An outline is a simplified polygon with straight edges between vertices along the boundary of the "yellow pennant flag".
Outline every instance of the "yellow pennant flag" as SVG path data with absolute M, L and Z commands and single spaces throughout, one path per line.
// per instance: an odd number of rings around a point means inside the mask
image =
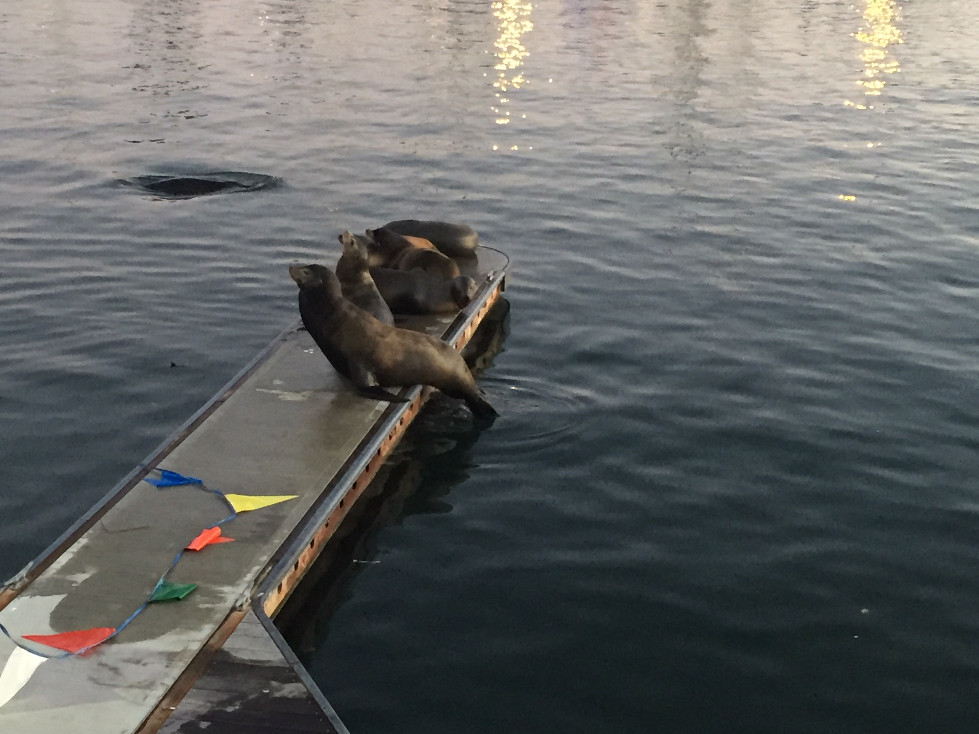
M 255 496 L 226 493 L 224 496 L 237 513 L 244 512 L 262 508 L 296 498 L 299 495 L 277 495 Z

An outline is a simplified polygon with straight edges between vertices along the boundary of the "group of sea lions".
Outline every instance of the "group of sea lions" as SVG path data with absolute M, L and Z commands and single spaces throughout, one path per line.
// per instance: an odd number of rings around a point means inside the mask
M 333 367 L 352 382 L 362 396 L 393 402 L 405 402 L 382 388 L 421 384 L 433 386 L 451 397 L 463 399 L 478 418 L 498 415 L 475 381 L 461 354 L 447 343 L 428 334 L 396 327 L 393 313 L 450 313 L 467 305 L 478 290 L 475 280 L 461 274 L 457 260 L 474 257 L 479 242 L 477 232 L 465 225 L 434 221 L 400 220 L 357 236 L 345 230 L 338 238 L 344 249 L 334 272 L 321 264 L 293 265 L 288 271 L 299 288 L 299 309 L 304 326 Z

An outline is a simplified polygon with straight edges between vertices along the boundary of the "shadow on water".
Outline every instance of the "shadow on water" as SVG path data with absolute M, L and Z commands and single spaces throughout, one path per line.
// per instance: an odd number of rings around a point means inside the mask
M 281 183 L 281 179 L 270 175 L 242 172 L 216 172 L 186 175 L 164 174 L 154 174 L 137 176 L 123 182 L 140 189 L 157 197 L 173 199 L 184 199 L 221 193 L 233 193 L 255 191 L 276 186 Z
M 314 651 L 335 610 L 348 598 L 350 586 L 358 571 L 375 561 L 377 531 L 410 515 L 448 513 L 453 506 L 445 499 L 452 489 L 466 480 L 471 464 L 469 452 L 485 428 L 481 423 L 472 419 L 458 401 L 446 398 L 436 391 L 431 397 L 396 449 L 358 500 L 295 591 L 275 618 L 275 623 L 294 650 L 302 656 Z M 489 366 L 500 350 L 508 332 L 510 304 L 501 297 L 489 312 L 463 351 L 468 364 L 477 373 Z

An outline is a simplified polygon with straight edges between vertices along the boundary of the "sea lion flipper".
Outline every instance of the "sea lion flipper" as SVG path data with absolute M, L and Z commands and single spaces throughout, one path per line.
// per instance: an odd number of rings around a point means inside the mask
M 490 420 L 498 416 L 498 412 L 489 401 L 482 390 L 477 389 L 475 393 L 470 395 L 465 396 L 465 400 L 473 413 L 477 418 Z
M 377 385 L 361 387 L 357 388 L 359 395 L 367 398 L 395 403 L 405 403 L 410 402 L 405 398 L 400 397 L 391 393 Z
M 407 400 L 389 392 L 378 385 L 373 374 L 361 365 L 354 363 L 350 364 L 351 379 L 360 395 L 368 398 L 390 402 L 403 403 L 409 402 Z

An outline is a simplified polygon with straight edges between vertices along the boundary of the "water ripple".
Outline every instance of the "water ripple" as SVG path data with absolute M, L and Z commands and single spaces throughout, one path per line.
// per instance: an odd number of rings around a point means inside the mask
M 494 373 L 482 379 L 485 389 L 494 395 L 494 402 L 503 417 L 499 420 L 500 436 L 494 443 L 495 449 L 503 455 L 515 457 L 542 452 L 573 437 L 587 418 L 594 401 L 588 390 L 552 382 L 544 376 L 523 376 L 512 380 Z

